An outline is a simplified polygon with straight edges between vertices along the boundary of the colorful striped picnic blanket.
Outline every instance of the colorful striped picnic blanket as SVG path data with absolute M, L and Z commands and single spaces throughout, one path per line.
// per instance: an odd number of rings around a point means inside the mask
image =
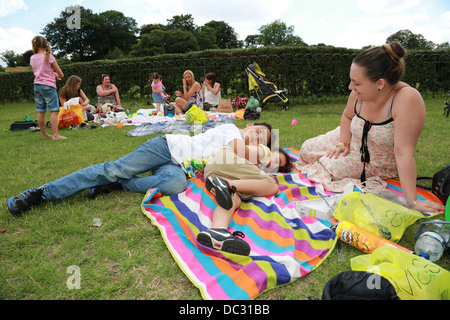
M 244 239 L 251 245 L 251 256 L 242 256 L 214 250 L 199 244 L 196 239 L 197 234 L 211 226 L 213 212 L 217 204 L 213 195 L 206 190 L 203 177 L 199 176 L 189 179 L 186 192 L 171 196 L 161 196 L 157 189 L 149 189 L 141 205 L 144 214 L 158 227 L 169 250 L 181 269 L 199 290 L 204 299 L 231 299 L 246 300 L 255 298 L 265 291 L 293 281 L 310 273 L 317 268 L 332 251 L 336 242 L 336 235 L 329 227 L 331 223 L 311 217 L 300 218 L 295 209 L 295 200 L 315 199 L 321 197 L 315 193 L 315 184 L 309 181 L 304 174 L 293 172 L 289 174 L 280 174 L 275 177 L 280 189 L 279 194 L 273 197 L 256 197 L 242 201 L 240 209 L 235 213 L 229 228 L 230 232 L 241 231 L 246 235 Z M 299 154 L 296 150 L 288 149 L 294 158 Z

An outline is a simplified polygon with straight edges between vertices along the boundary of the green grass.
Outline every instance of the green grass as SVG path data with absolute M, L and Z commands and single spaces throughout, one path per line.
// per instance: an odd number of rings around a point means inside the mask
M 159 231 L 141 211 L 140 204 L 144 195 L 124 191 L 102 196 L 94 201 L 87 200 L 86 190 L 65 200 L 51 202 L 35 208 L 18 220 L 10 215 L 6 205 L 7 199 L 29 188 L 42 185 L 69 173 L 93 164 L 116 159 L 128 153 L 152 136 L 127 137 L 126 133 L 134 127 L 115 128 L 111 127 L 89 130 L 61 131 L 70 139 L 58 141 L 42 140 L 39 132 L 18 131 L 12 132 L 6 130 L 13 121 L 20 120 L 26 115 L 36 120 L 34 103 L 0 105 L 0 145 L 2 157 L 0 163 L 0 225 L 5 231 L 0 233 L 0 299 L 16 300 L 89 299 L 202 299 L 199 291 L 188 279 L 177 265 L 168 250 Z M 262 114 L 262 120 L 271 123 L 273 127 L 280 130 L 280 146 L 299 148 L 304 140 L 335 128 L 338 124 L 345 103 L 331 103 L 322 105 L 292 105 L 287 112 L 281 112 L 281 105 L 270 105 Z M 417 147 L 417 166 L 419 175 L 430 176 L 449 163 L 450 142 L 448 138 L 449 119 L 442 117 L 444 99 L 427 99 L 427 122 Z M 258 299 L 304 299 L 309 296 L 319 297 L 326 282 L 339 272 L 350 270 L 350 258 L 363 253 L 342 243 L 343 260 L 339 262 L 336 248 L 316 271 L 289 284 L 262 294 Z M 71 274 L 67 274 L 67 267 L 77 265 L 81 272 L 81 290 L 69 290 L 66 283 Z M 415 231 L 422 220 L 409 228 L 400 242 L 404 247 L 413 248 Z M 450 261 L 448 254 L 438 264 L 450 270 Z M 100 227 L 93 226 L 93 218 L 100 218 L 104 224 Z M 294 117 L 300 122 L 295 128 L 289 125 Z M 244 127 L 247 121 L 235 121 L 239 127 Z

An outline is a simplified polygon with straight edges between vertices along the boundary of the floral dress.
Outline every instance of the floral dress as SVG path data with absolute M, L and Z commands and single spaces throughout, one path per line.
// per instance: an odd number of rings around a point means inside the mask
M 196 92 L 189 98 L 188 103 L 191 103 L 195 105 L 201 109 L 203 109 L 203 94 L 201 89 L 199 92 Z
M 326 157 L 327 152 L 335 147 L 340 141 L 340 127 L 327 133 L 305 141 L 301 147 L 299 160 L 295 164 L 296 168 L 307 175 L 309 180 L 322 184 L 326 190 L 334 192 L 343 192 L 346 184 L 351 182 L 357 185 L 365 180 L 369 183 L 375 181 L 372 185 L 384 188 L 387 184 L 382 180 L 398 176 L 394 152 L 394 125 L 391 113 L 394 96 L 389 107 L 387 120 L 381 123 L 372 123 L 359 116 L 362 104 L 360 102 L 358 112 L 356 112 L 357 103 L 355 103 L 355 114 L 351 122 L 350 128 L 352 136 L 350 143 L 350 153 L 345 157 L 341 155 L 336 159 Z

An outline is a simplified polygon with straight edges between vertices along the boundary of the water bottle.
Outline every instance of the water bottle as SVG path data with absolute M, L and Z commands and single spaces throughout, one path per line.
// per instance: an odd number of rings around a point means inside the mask
M 414 253 L 427 259 L 433 262 L 438 261 L 442 256 L 444 252 L 446 246 L 450 244 L 450 222 L 446 221 L 436 220 L 431 221 L 422 223 L 419 228 L 416 234 L 416 241 Z

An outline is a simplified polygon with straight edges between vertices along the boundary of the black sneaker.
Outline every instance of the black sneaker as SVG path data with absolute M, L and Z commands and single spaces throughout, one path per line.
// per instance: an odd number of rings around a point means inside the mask
M 98 195 L 103 194 L 107 194 L 113 191 L 119 190 L 123 190 L 123 186 L 119 183 L 115 182 L 116 183 L 110 183 L 110 184 L 91 187 L 88 190 L 88 198 L 91 200 L 95 199 Z
M 220 206 L 228 211 L 233 206 L 232 195 L 236 190 L 235 186 L 230 186 L 226 180 L 219 177 L 208 177 L 205 184 L 208 191 L 215 195 L 217 201 Z
M 248 256 L 251 250 L 249 244 L 243 240 L 236 237 L 238 236 L 242 238 L 246 237 L 243 232 L 237 231 L 232 234 L 222 227 L 217 229 L 208 229 L 199 233 L 197 237 L 198 242 L 203 245 L 216 250 L 220 250 L 231 253 L 235 254 Z
M 43 188 L 34 188 L 25 191 L 21 194 L 17 196 L 9 198 L 7 202 L 7 205 L 10 212 L 14 217 L 21 217 L 23 213 L 27 211 L 34 206 L 39 204 L 44 201 L 43 194 Z

